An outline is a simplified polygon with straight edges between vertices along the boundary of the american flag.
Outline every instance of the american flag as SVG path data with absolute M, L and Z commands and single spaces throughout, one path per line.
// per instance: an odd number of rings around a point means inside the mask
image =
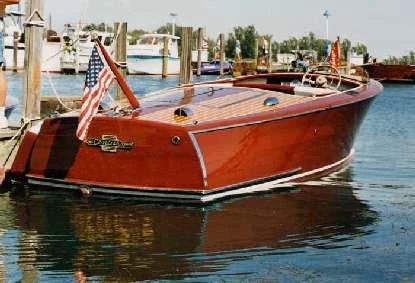
M 91 121 L 94 116 L 97 112 L 102 98 L 104 94 L 108 89 L 114 79 L 114 75 L 104 60 L 101 58 L 100 47 L 96 45 L 93 49 L 86 76 L 85 86 L 82 101 L 81 113 L 79 117 L 79 122 L 76 134 L 78 138 L 83 141 L 86 138 Z

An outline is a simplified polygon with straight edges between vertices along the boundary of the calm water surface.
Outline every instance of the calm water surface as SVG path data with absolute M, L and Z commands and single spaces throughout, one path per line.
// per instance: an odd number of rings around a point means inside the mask
M 63 193 L 56 194 L 36 193 L 13 196 L 6 192 L 0 195 L 0 275 L 4 281 L 48 281 L 52 282 L 113 281 L 125 282 L 146 280 L 207 282 L 232 281 L 331 282 L 335 281 L 356 282 L 415 282 L 415 85 L 386 85 L 384 93 L 374 102 L 361 128 L 355 145 L 356 153 L 353 163 L 346 171 L 284 191 L 229 200 L 205 207 L 153 204 L 116 199 L 86 199 Z M 174 86 L 177 82 L 175 76 L 163 81 L 157 77 L 130 77 L 130 82 L 138 95 L 163 87 Z M 83 76 L 53 76 L 58 92 L 65 95 L 79 95 Z M 21 80 L 19 76 L 10 75 L 10 91 L 19 92 Z M 49 95 L 50 88 L 45 85 L 44 92 Z

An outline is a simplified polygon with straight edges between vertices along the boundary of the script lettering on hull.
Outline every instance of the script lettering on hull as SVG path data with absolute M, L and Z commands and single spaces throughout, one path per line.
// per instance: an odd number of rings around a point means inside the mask
M 124 142 L 119 140 L 117 136 L 113 135 L 102 135 L 101 138 L 92 138 L 87 140 L 87 145 L 90 146 L 97 147 L 101 147 L 101 150 L 104 152 L 116 153 L 118 149 L 126 150 L 130 150 L 133 148 L 134 144 L 133 142 Z

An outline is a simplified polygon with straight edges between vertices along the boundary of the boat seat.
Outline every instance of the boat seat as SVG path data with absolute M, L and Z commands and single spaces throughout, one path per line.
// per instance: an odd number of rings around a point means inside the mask
M 286 85 L 276 84 L 270 84 L 250 83 L 235 83 L 234 85 L 235 87 L 239 87 L 256 88 L 266 90 L 283 92 L 289 94 L 294 94 L 294 87 Z
M 303 96 L 316 97 L 324 96 L 338 92 L 335 90 L 327 88 L 320 88 L 308 86 L 295 86 L 293 89 L 295 95 Z

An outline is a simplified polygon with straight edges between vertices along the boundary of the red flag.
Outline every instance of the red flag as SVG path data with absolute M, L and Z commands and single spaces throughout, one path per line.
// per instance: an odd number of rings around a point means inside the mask
M 79 122 L 76 134 L 78 138 L 83 141 L 86 138 L 89 127 L 93 117 L 98 111 L 100 102 L 104 94 L 108 89 L 113 81 L 114 77 L 113 73 L 103 58 L 99 48 L 95 46 L 92 52 L 86 76 L 85 86 L 82 101 L 81 113 L 79 117 Z
M 332 45 L 331 51 L 328 59 L 328 63 L 332 66 L 336 68 L 340 67 L 340 39 L 338 36 L 337 39 Z

